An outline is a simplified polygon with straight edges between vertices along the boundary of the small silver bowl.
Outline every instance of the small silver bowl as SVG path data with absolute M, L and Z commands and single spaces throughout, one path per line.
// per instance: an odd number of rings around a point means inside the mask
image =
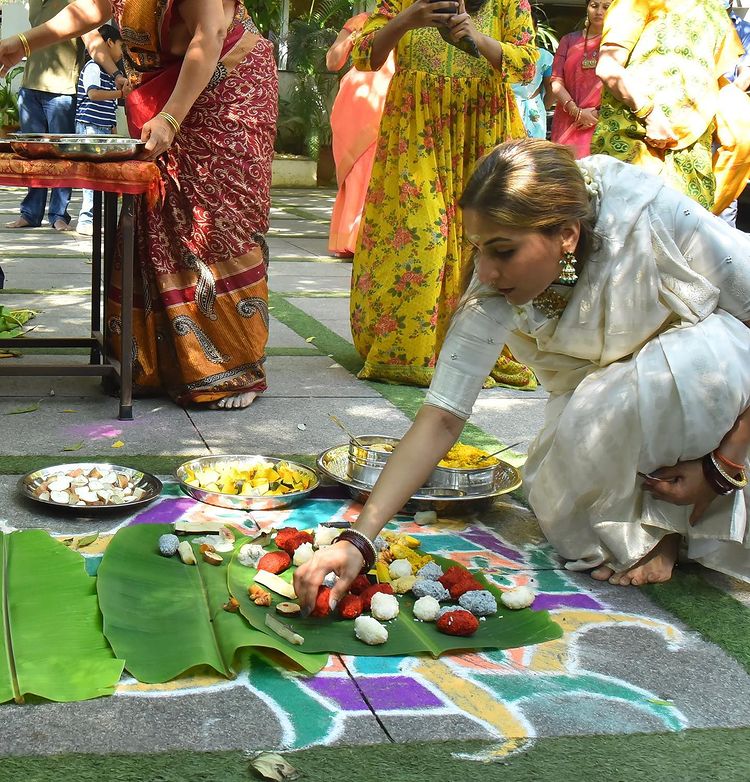
M 270 510 L 286 507 L 306 497 L 319 486 L 319 478 L 315 471 L 303 465 L 288 460 L 260 455 L 222 455 L 197 458 L 182 464 L 176 469 L 174 474 L 183 492 L 201 502 L 218 507 L 247 511 Z M 308 489 L 276 496 L 250 495 L 236 495 L 209 491 L 190 485 L 185 481 L 187 470 L 214 469 L 219 470 L 234 467 L 245 469 L 261 462 L 266 462 L 274 465 L 283 462 L 312 479 Z
M 347 469 L 348 477 L 362 484 L 371 486 L 375 483 L 383 469 L 392 450 L 400 442 L 397 438 L 381 435 L 363 435 L 357 437 L 357 444 L 353 440 L 349 440 Z M 378 445 L 391 446 L 391 451 L 377 449 Z
M 494 457 L 497 463 L 481 468 L 458 468 L 436 467 L 424 485 L 429 488 L 434 489 L 467 490 L 474 491 L 492 490 L 496 482 L 496 475 L 506 465 Z

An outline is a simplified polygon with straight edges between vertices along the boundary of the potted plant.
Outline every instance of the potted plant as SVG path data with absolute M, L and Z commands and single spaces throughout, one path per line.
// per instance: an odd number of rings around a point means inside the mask
M 330 111 L 338 84 L 338 76 L 327 72 L 325 61 L 326 52 L 335 39 L 342 25 L 352 14 L 352 0 L 313 0 L 307 13 L 291 22 L 289 33 L 289 70 L 296 72 L 295 82 L 288 97 L 288 122 L 292 122 L 304 130 L 304 142 L 306 154 L 318 161 L 318 182 L 330 183 L 335 177 L 331 144 Z
M 23 71 L 23 66 L 17 66 L 9 71 L 5 76 L 0 86 L 0 136 L 6 136 L 10 133 L 19 129 L 19 113 L 17 96 L 13 88 L 12 83 L 15 77 Z

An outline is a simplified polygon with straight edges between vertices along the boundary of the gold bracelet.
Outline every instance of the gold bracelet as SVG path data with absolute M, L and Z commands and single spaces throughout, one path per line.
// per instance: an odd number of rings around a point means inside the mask
M 175 134 L 179 133 L 181 125 L 174 116 L 165 111 L 162 111 L 157 115 L 162 117 L 170 124 L 173 129 Z
M 728 474 L 713 452 L 709 455 L 714 466 L 724 479 L 737 489 L 741 489 L 748 485 L 748 479 L 744 469 L 739 471 L 739 479 Z
M 17 34 L 22 44 L 26 58 L 30 57 L 31 51 L 30 46 L 28 41 L 26 37 L 22 32 Z
M 632 111 L 634 116 L 639 119 L 646 119 L 651 113 L 654 109 L 654 103 L 652 100 L 648 100 L 640 109 Z

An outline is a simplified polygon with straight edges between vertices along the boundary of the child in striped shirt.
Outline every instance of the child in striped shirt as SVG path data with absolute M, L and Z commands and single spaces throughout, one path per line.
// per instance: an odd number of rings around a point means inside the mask
M 111 135 L 116 131 L 117 117 L 116 119 L 117 99 L 125 97 L 129 89 L 121 90 L 116 88 L 113 77 L 108 74 L 93 60 L 89 58 L 82 69 L 78 80 L 76 118 L 76 135 Z M 82 190 L 82 204 L 77 223 L 77 233 L 88 236 L 93 234 L 93 190 Z M 114 62 L 118 62 L 122 57 L 122 37 L 119 30 L 114 25 L 104 24 L 98 30 L 108 48 L 108 52 Z

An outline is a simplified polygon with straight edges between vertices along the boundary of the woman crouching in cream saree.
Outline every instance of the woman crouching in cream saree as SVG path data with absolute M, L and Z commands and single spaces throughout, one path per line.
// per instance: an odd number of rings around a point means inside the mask
M 592 577 L 623 586 L 669 580 L 681 538 L 686 542 L 688 558 L 750 582 L 750 540 L 746 467 L 750 445 L 750 254 L 750 239 L 652 175 L 608 156 L 586 157 L 576 163 L 569 148 L 527 138 L 502 144 L 480 162 L 461 199 L 467 236 L 477 249 L 475 278 L 450 327 L 424 407 L 392 456 L 353 528 L 371 540 L 417 489 L 459 435 L 502 343 L 506 343 L 517 358 L 533 368 L 549 395 L 542 430 L 530 447 L 524 475 L 530 504 L 550 542 L 572 570 L 592 570 Z M 316 596 L 319 580 L 332 570 L 341 577 L 331 598 L 336 600 L 362 565 L 362 554 L 346 541 L 320 552 L 295 574 L 295 592 L 307 605 Z
M 220 407 L 245 407 L 266 388 L 264 363 L 268 324 L 265 232 L 269 225 L 271 167 L 277 108 L 277 76 L 271 43 L 258 35 L 239 0 L 76 0 L 49 22 L 24 34 L 32 50 L 93 29 L 113 16 L 123 33 L 127 79 L 133 89 L 126 101 L 131 135 L 144 139 L 162 174 L 163 198 L 155 208 L 140 198 L 136 208 L 136 275 L 134 311 L 134 379 L 137 391 L 165 389 L 180 404 L 207 403 Z M 109 334 L 118 333 L 121 287 L 116 268 L 110 290 Z M 24 52 L 17 36 L 0 43 L 0 63 L 8 67 Z M 114 75 L 117 65 L 103 57 L 101 64 Z M 124 76 L 116 73 L 118 88 L 127 83 Z M 119 342 L 116 338 L 111 347 L 116 355 Z

